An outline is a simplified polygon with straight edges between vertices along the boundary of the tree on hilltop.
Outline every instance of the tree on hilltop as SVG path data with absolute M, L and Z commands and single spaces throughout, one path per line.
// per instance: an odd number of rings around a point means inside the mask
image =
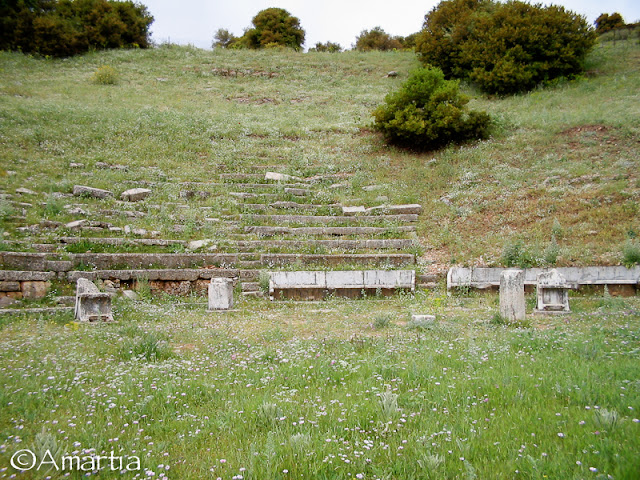
M 531 90 L 537 86 L 561 77 L 570 77 L 582 72 L 585 57 L 596 41 L 595 32 L 582 16 L 558 6 L 533 5 L 517 0 L 512 0 L 502 3 L 492 0 L 444 0 L 426 15 L 423 29 L 418 37 L 416 49 L 423 64 L 436 66 L 442 69 L 447 78 L 466 78 L 488 93 L 502 95 Z
M 616 12 L 610 15 L 606 13 L 601 14 L 595 21 L 596 30 L 596 34 L 601 35 L 611 30 L 624 27 L 625 23 L 621 14 Z
M 355 49 L 359 51 L 366 51 L 379 50 L 384 51 L 398 49 L 402 49 L 403 46 L 399 39 L 394 37 L 387 33 L 379 26 L 377 26 L 370 30 L 363 30 L 356 39 Z
M 238 39 L 238 38 L 226 29 L 220 27 L 214 36 L 214 41 L 212 47 L 228 48 L 234 44 Z
M 287 10 L 279 8 L 269 8 L 259 12 L 252 20 L 253 28 L 246 31 L 241 40 L 247 47 L 256 49 L 265 47 L 276 46 L 280 46 L 289 47 L 297 50 L 301 49 L 305 39 L 305 31 L 300 25 L 299 19 L 291 15 Z
M 85 0 L 0 0 L 0 49 L 62 57 L 83 53 L 91 49 L 125 48 L 134 47 L 145 48 L 151 45 L 149 29 L 153 19 L 145 6 L 129 1 Z

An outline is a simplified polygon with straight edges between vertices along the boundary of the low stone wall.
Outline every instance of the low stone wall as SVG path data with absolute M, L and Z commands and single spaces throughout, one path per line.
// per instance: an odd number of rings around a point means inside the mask
M 640 266 L 629 268 L 622 266 L 594 266 L 590 267 L 561 267 L 555 268 L 566 280 L 569 285 L 576 289 L 587 287 L 602 289 L 606 286 L 613 295 L 627 296 L 636 294 L 640 283 Z M 447 288 L 497 289 L 500 284 L 500 276 L 504 268 L 476 268 L 454 267 L 449 270 L 447 277 Z M 538 275 L 552 270 L 551 268 L 529 268 L 524 270 L 525 277 L 524 282 L 526 290 L 531 291 L 536 284 Z
M 331 295 L 352 298 L 356 298 L 366 295 L 392 295 L 400 290 L 409 291 L 415 291 L 415 270 L 365 270 L 363 271 L 312 271 L 272 272 L 270 276 L 269 289 L 271 299 L 320 300 L 324 299 Z
M 55 274 L 51 272 L 30 272 L 6 270 L 0 271 L 0 297 L 8 297 L 16 300 L 25 299 L 34 299 L 43 298 L 48 291 L 51 285 L 50 281 L 55 278 Z
M 250 282 L 258 280 L 259 273 L 255 270 L 223 269 L 168 269 L 146 270 L 100 270 L 87 272 L 83 271 L 68 272 L 67 278 L 69 282 L 76 282 L 80 277 L 96 282 L 102 281 L 115 288 L 137 289 L 140 282 L 147 282 L 152 293 L 165 293 L 173 295 L 187 295 L 193 292 L 206 296 L 211 278 L 218 277 L 233 279 L 234 284 L 245 281 Z

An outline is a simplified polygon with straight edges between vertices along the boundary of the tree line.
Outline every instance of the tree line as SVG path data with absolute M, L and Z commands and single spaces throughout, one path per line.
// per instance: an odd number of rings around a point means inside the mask
M 58 57 L 66 57 L 86 52 L 93 49 L 124 48 L 134 47 L 145 48 L 151 46 L 149 28 L 153 20 L 146 7 L 131 1 L 83 0 L 0 0 L 0 49 Z

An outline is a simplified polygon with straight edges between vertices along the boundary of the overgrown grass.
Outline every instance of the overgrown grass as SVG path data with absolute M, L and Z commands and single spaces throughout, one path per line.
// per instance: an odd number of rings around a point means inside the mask
M 469 106 L 490 112 L 497 121 L 497 134 L 485 142 L 420 154 L 389 148 L 370 129 L 372 109 L 419 64 L 409 52 L 348 52 L 338 55 L 273 51 L 204 51 L 193 48 L 169 46 L 147 50 L 97 52 L 65 60 L 38 59 L 14 53 L 0 53 L 0 119 L 3 125 L 0 173 L 0 190 L 12 194 L 19 185 L 43 194 L 68 193 L 76 183 L 114 190 L 116 196 L 139 181 L 154 181 L 152 202 L 163 206 L 160 210 L 147 208 L 147 204 L 126 206 L 146 215 L 135 220 L 123 214 L 108 218 L 115 227 L 130 225 L 177 239 L 223 239 L 234 232 L 233 227 L 205 219 L 242 212 L 227 194 L 233 187 L 179 187 L 178 181 L 220 182 L 213 172 L 263 172 L 257 166 L 302 176 L 324 173 L 353 173 L 343 189 L 331 190 L 321 183 L 308 201 L 370 206 L 385 203 L 420 203 L 426 208 L 418 224 L 418 236 L 427 258 L 438 263 L 501 264 L 505 246 L 518 241 L 537 250 L 540 264 L 566 265 L 619 262 L 619 248 L 629 231 L 640 231 L 638 162 L 640 122 L 635 100 L 640 86 L 640 46 L 635 39 L 600 43 L 588 59 L 588 71 L 582 79 L 504 99 L 482 97 L 465 85 L 466 92 L 476 96 Z M 49 217 L 61 222 L 79 219 L 51 199 L 43 208 L 41 197 L 26 209 L 27 221 L 10 220 L 15 207 L 4 203 L 0 209 L 0 227 L 19 240 L 27 236 L 16 228 Z M 90 219 L 104 221 L 103 209 L 121 209 L 114 200 L 64 199 L 63 204 L 80 203 Z M 102 65 L 109 65 L 119 73 L 119 82 L 106 88 L 90 80 Z M 186 201 L 178 196 L 183 189 L 208 190 L 210 199 Z M 380 189 L 365 193 L 362 186 L 379 185 Z M 169 204 L 182 202 L 188 207 L 177 211 Z M 384 78 L 391 69 L 400 73 L 398 78 Z M 241 71 L 240 75 L 225 75 L 224 70 Z M 95 168 L 103 164 L 125 168 Z M 46 240 L 46 230 L 34 235 Z M 559 224 L 564 235 L 554 235 Z
M 120 324 L 84 325 L 48 321 L 44 318 L 18 318 L 0 328 L 0 444 L 0 477 L 13 475 L 9 457 L 26 446 L 52 446 L 66 451 L 141 454 L 143 475 L 187 480 L 211 477 L 257 479 L 312 478 L 352 479 L 399 478 L 405 479 L 444 478 L 522 478 L 634 478 L 640 466 L 640 384 L 640 305 L 637 299 L 617 299 L 621 305 L 604 309 L 591 299 L 571 299 L 584 307 L 566 317 L 531 317 L 531 325 L 497 329 L 489 320 L 497 308 L 492 297 L 438 297 L 438 325 L 428 329 L 371 328 L 372 312 L 385 312 L 400 318 L 413 310 L 431 311 L 437 298 L 420 294 L 408 301 L 404 298 L 357 301 L 332 300 L 321 305 L 286 302 L 272 304 L 241 298 L 237 311 L 217 316 L 168 302 L 115 303 Z M 100 475 L 110 479 L 119 476 L 105 469 Z

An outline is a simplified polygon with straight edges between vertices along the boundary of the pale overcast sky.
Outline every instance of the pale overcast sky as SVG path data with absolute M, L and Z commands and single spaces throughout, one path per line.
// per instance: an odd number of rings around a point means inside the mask
M 436 0 L 417 1 L 413 0 L 320 0 L 313 1 L 289 0 L 137 0 L 146 6 L 155 19 L 151 27 L 152 39 L 158 43 L 169 41 L 173 43 L 194 45 L 201 48 L 210 48 L 216 31 L 224 27 L 237 36 L 241 36 L 245 28 L 251 26 L 251 19 L 261 10 L 271 7 L 284 8 L 299 19 L 306 34 L 305 48 L 313 47 L 318 42 L 332 41 L 340 44 L 344 48 L 350 48 L 362 30 L 380 26 L 389 34 L 406 36 L 420 30 L 426 13 L 440 2 Z M 619 12 L 628 23 L 640 20 L 640 0 L 610 0 L 606 2 L 594 0 L 559 0 L 552 2 L 541 0 L 544 4 L 555 3 L 585 16 L 592 23 L 599 14 Z

